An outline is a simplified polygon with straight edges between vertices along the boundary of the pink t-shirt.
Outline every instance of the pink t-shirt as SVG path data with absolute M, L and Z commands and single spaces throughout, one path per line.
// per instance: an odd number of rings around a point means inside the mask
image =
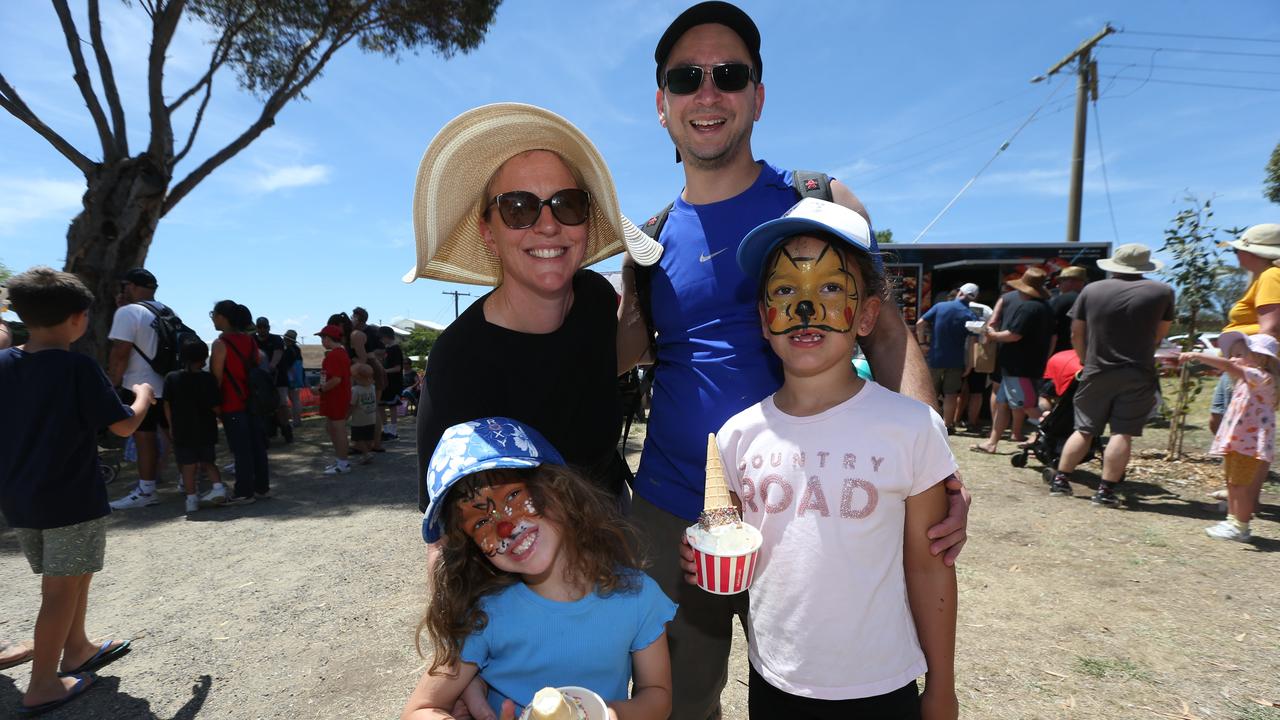
M 1236 381 L 1230 402 L 1211 447 L 1211 454 L 1224 455 L 1232 452 L 1270 462 L 1274 457 L 1276 383 L 1271 374 L 1258 368 L 1244 367 L 1244 378 Z
M 869 382 L 853 398 L 815 416 L 793 417 L 776 409 L 772 396 L 731 418 L 717 434 L 730 486 L 742 501 L 745 521 L 761 530 L 764 540 L 750 592 L 749 657 L 753 667 L 769 684 L 794 695 L 831 700 L 871 697 L 896 690 L 923 674 L 926 668 L 907 598 L 903 562 L 905 501 L 951 475 L 957 469 L 940 416 L 926 405 Z

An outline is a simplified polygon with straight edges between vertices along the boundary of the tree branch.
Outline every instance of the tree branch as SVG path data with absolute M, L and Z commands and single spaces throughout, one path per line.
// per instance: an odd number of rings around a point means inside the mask
M 202 87 L 210 84 L 216 72 L 229 58 L 234 39 L 251 23 L 257 18 L 258 14 L 256 10 L 250 13 L 240 23 L 229 23 L 215 46 L 207 72 L 194 84 L 179 96 L 176 100 L 169 104 L 167 109 L 171 113 L 175 111 Z
M 206 92 L 197 111 L 190 133 L 185 145 L 179 153 L 170 161 L 169 168 L 171 173 L 176 166 L 187 154 L 192 146 L 201 124 L 203 115 L 211 97 L 212 85 L 211 80 L 205 84 Z
M 103 149 L 104 160 L 110 162 L 118 159 L 117 149 L 104 113 L 92 86 L 80 47 L 80 39 L 65 0 L 52 0 L 61 25 L 75 71 L 73 76 L 96 126 Z
M 0 73 L 0 106 L 33 129 L 38 134 L 45 139 L 83 173 L 87 176 L 95 170 L 97 164 L 81 153 L 55 131 L 50 128 L 33 113 L 14 89 Z
M 274 124 L 275 117 L 281 109 L 315 79 L 336 52 L 357 36 L 351 23 L 336 33 L 333 42 L 299 80 L 294 80 L 319 41 L 326 33 L 325 27 L 318 30 L 316 36 L 306 49 L 300 51 L 277 89 L 266 101 L 258 119 L 239 136 L 205 161 L 170 189 L 161 213 L 162 218 L 197 185 L 217 168 L 236 155 Z M 359 13 L 353 13 L 352 18 L 359 17 Z
M 185 0 L 174 0 L 167 5 L 155 8 L 151 49 L 148 60 L 148 92 L 151 126 L 150 141 L 147 152 L 166 163 L 172 152 L 173 144 L 171 117 L 164 101 L 163 82 L 165 55 L 185 7 Z
M 111 113 L 116 148 L 121 157 L 128 157 L 129 153 L 125 116 L 120 100 L 109 57 L 102 37 L 99 10 L 99 0 L 88 0 L 88 10 L 91 41 L 104 89 L 104 93 Z

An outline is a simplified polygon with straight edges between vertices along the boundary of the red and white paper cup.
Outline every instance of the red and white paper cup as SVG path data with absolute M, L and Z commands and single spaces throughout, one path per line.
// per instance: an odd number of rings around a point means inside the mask
M 695 560 L 697 585 L 702 589 L 713 594 L 724 595 L 736 594 L 748 589 L 752 581 L 757 563 L 762 537 L 756 528 L 744 524 L 743 527 L 754 536 L 754 548 L 737 554 L 716 554 L 701 550 L 696 543 L 692 532 L 686 532 Z

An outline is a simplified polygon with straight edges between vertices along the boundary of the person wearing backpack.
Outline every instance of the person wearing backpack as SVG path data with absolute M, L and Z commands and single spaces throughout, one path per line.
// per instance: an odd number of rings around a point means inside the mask
M 260 351 L 249 331 L 254 325 L 249 309 L 230 300 L 222 300 L 215 305 L 211 315 L 214 326 L 221 333 L 211 346 L 210 366 L 221 392 L 221 416 L 228 443 L 235 460 L 236 481 L 234 489 L 234 503 L 247 504 L 269 496 L 269 475 L 264 416 L 252 410 L 253 396 L 250 373 L 260 361 Z
M 133 435 L 137 450 L 138 484 L 124 497 L 110 503 L 111 509 L 120 510 L 149 506 L 159 502 L 156 492 L 157 473 L 160 453 L 157 433 L 167 431 L 168 425 L 164 415 L 162 399 L 164 376 L 173 367 L 162 371 L 154 366 L 162 364 L 158 312 L 168 308 L 154 299 L 158 285 L 155 275 L 143 268 L 133 268 L 126 273 L 119 283 L 124 302 L 115 312 L 107 338 L 112 341 L 108 363 L 108 377 L 115 388 L 126 388 L 145 383 L 154 389 L 157 402 L 150 406 L 145 417 Z M 129 392 L 118 391 L 123 399 L 130 400 Z
M 674 720 L 718 716 L 720 692 L 726 682 L 733 616 L 742 606 L 733 597 L 708 594 L 684 583 L 677 553 L 669 550 L 703 508 L 705 438 L 731 417 L 779 389 L 782 377 L 780 364 L 761 335 L 756 282 L 740 269 L 735 253 L 743 237 L 757 225 L 779 218 L 802 197 L 818 197 L 868 215 L 850 188 L 822 174 L 786 170 L 754 157 L 750 135 L 764 107 L 759 29 L 744 11 L 726 2 L 702 2 L 684 11 L 668 27 L 656 45 L 656 111 L 684 164 L 684 188 L 668 210 L 658 214 L 643 227 L 657 242 L 628 243 L 630 259 L 623 263 L 624 300 L 620 306 L 618 334 L 619 373 L 638 362 L 657 334 L 652 406 L 635 488 L 632 519 L 654 552 L 649 573 L 681 608 L 670 628 Z M 895 303 L 886 303 L 873 333 L 859 340 L 880 385 L 933 405 L 933 387 L 924 358 L 910 336 Z M 946 521 L 930 529 L 934 554 L 946 551 L 949 565 L 965 539 L 968 495 L 953 495 Z M 641 281 L 647 289 L 643 308 L 636 292 Z M 870 252 L 880 262 L 874 240 Z M 950 490 L 964 492 L 958 481 Z

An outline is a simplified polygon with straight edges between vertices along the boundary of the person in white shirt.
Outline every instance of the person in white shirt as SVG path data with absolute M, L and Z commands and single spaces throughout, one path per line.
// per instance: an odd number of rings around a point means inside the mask
M 766 222 L 744 237 L 736 257 L 746 275 L 761 278 L 760 314 L 765 336 L 783 364 L 784 382 L 777 392 L 728 420 L 717 435 L 728 481 L 746 521 L 764 535 L 749 596 L 749 712 L 752 717 L 917 717 L 926 720 L 954 720 L 959 715 L 953 680 L 957 590 L 954 569 L 930 554 L 927 530 L 947 514 L 945 482 L 957 469 L 941 418 L 931 407 L 856 376 L 851 363 L 857 339 L 874 328 L 886 285 L 870 254 L 870 229 L 853 209 L 807 197 L 777 220 Z M 686 575 L 695 571 L 688 546 L 681 547 Z M 923 695 L 916 688 L 919 675 L 927 676 Z
M 138 485 L 126 496 L 110 503 L 114 510 L 129 509 L 157 504 L 158 500 L 155 491 L 160 454 L 157 432 L 168 428 L 160 400 L 163 392 L 163 377 L 153 368 L 149 358 L 155 357 L 160 342 L 154 326 L 157 315 L 141 302 L 147 301 L 163 308 L 154 298 L 159 283 L 151 272 L 143 268 L 134 268 L 126 273 L 120 283 L 123 304 L 116 310 L 108 336 L 112 343 L 108 365 L 108 376 L 114 387 L 126 388 L 145 382 L 155 390 L 157 402 L 151 406 L 146 417 L 133 435 L 136 446 L 139 478 Z

